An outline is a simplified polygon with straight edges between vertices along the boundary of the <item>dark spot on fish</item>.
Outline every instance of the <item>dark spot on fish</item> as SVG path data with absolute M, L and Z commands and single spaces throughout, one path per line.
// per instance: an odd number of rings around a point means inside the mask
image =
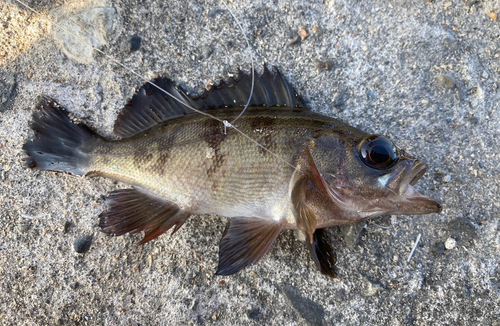
M 263 154 L 270 154 L 270 153 L 275 151 L 276 144 L 275 137 L 272 133 L 266 133 L 262 139 L 262 145 L 266 148 L 260 148 Z
M 145 142 L 138 142 L 137 146 L 134 151 L 133 158 L 134 165 L 138 168 L 142 167 L 144 163 L 144 161 L 148 148 L 147 143 Z
M 208 119 L 204 124 L 202 137 L 207 144 L 209 148 L 213 154 L 211 159 L 212 163 L 207 170 L 207 176 L 210 178 L 219 171 L 226 161 L 226 156 L 221 153 L 221 143 L 225 140 L 226 136 L 224 129 L 222 125 L 219 121 L 212 119 Z
M 166 166 L 166 162 L 168 159 L 170 155 L 170 151 L 169 149 L 165 149 L 161 151 L 160 150 L 159 156 L 154 165 L 153 166 L 153 171 L 154 171 L 159 175 L 164 175 Z
M 176 141 L 177 131 L 175 130 L 170 133 L 163 135 L 157 139 L 157 144 L 158 158 L 153 165 L 153 170 L 159 175 L 164 175 L 167 165 L 166 163 L 170 156 L 172 148 Z
M 152 160 L 153 156 L 152 153 L 148 153 L 144 159 L 145 162 L 147 163 Z
M 263 117 L 256 117 L 250 120 L 250 124 L 253 131 L 256 135 L 260 142 L 265 148 L 260 147 L 261 152 L 264 154 L 268 154 L 276 149 L 275 132 L 276 118 L 269 116 L 265 116 Z
M 270 116 L 259 116 L 251 118 L 249 122 L 252 129 L 256 132 L 257 132 L 261 129 L 267 129 L 271 127 L 274 127 L 276 123 L 276 119 L 274 117 Z
M 226 163 L 227 160 L 226 155 L 220 154 L 216 155 L 212 158 L 212 163 L 208 169 L 207 170 L 207 175 L 209 178 L 212 177 L 221 170 L 222 166 Z M 216 191 L 223 175 L 217 175 L 217 177 L 212 178 L 213 180 L 212 187 L 212 191 Z

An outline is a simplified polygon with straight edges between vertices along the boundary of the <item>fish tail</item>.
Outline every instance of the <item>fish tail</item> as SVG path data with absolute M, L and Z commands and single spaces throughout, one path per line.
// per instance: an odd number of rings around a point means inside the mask
M 102 138 L 83 124 L 74 122 L 67 111 L 51 98 L 46 97 L 42 97 L 36 107 L 36 111 L 33 116 L 33 121 L 31 126 L 35 133 L 34 139 L 28 141 L 24 144 L 23 149 L 28 156 L 25 160 L 27 165 L 32 168 L 38 168 L 42 170 L 61 171 L 71 173 L 77 175 L 83 175 L 89 172 L 89 168 L 92 155 L 92 150 L 95 146 Z

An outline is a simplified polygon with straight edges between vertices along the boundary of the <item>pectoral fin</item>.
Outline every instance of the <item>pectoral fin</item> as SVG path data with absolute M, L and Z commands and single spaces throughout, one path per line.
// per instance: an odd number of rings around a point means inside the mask
M 220 243 L 219 254 L 219 263 L 216 275 L 230 275 L 239 271 L 247 266 L 255 263 L 266 253 L 281 231 L 286 222 L 269 221 L 259 218 L 234 218 L 229 221 L 227 225 Z
M 308 246 L 311 255 L 317 266 L 323 274 L 327 275 L 333 278 L 336 278 L 335 264 L 334 255 L 331 246 L 329 242 L 327 232 L 323 229 L 317 229 L 314 233 L 313 238 L 313 242 L 311 243 L 308 242 Z
M 100 220 L 99 225 L 104 233 L 108 234 L 121 235 L 128 233 L 137 233 L 141 231 L 145 231 L 144 238 L 137 244 L 142 244 L 156 238 L 176 225 L 172 234 L 180 228 L 190 215 L 176 204 L 172 202 L 156 196 L 148 192 L 135 189 L 124 189 L 113 191 L 107 199 L 108 209 L 100 215 Z
M 308 243 L 312 243 L 313 239 L 313 234 L 316 229 L 317 223 L 317 219 L 315 214 L 313 210 L 308 207 L 306 203 L 306 189 L 309 183 L 313 182 L 306 177 L 302 177 L 296 181 L 292 190 L 291 195 L 291 200 L 295 208 L 297 225 L 304 233 L 306 237 Z

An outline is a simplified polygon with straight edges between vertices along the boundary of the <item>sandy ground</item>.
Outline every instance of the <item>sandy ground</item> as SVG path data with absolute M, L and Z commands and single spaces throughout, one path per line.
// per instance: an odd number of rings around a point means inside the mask
M 60 173 L 33 171 L 23 165 L 22 144 L 33 135 L 28 126 L 38 95 L 50 95 L 104 136 L 111 136 L 115 117 L 143 80 L 102 55 L 89 50 L 90 43 L 147 79 L 164 74 L 194 92 L 240 68 L 249 72 L 251 59 L 241 32 L 221 1 L 203 1 L 27 1 L 44 16 L 31 13 L 13 0 L 0 2 L 0 302 L 1 325 L 206 325 L 498 325 L 500 318 L 499 219 L 500 77 L 500 2 L 492 0 L 411 1 L 349 0 L 315 1 L 230 1 L 229 5 L 246 30 L 258 71 L 265 64 L 279 68 L 314 110 L 346 121 L 369 132 L 386 134 L 406 150 L 430 165 L 427 175 L 417 184 L 420 191 L 443 201 L 443 213 L 424 216 L 393 216 L 367 223 L 329 230 L 337 257 L 338 280 L 319 274 L 305 247 L 292 232 L 283 233 L 260 263 L 230 277 L 215 276 L 219 240 L 227 219 L 213 215 L 191 218 L 174 237 L 165 235 L 143 246 L 135 246 L 140 236 L 109 237 L 99 232 L 97 216 L 104 210 L 106 193 L 124 186 L 102 178 L 83 178 Z M 422 238 L 410 263 L 407 258 L 419 233 Z

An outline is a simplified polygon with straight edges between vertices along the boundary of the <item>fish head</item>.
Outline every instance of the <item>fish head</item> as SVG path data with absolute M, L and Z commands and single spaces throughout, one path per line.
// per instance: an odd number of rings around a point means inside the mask
M 337 214 L 348 216 L 355 220 L 367 219 L 389 214 L 414 215 L 437 213 L 442 210 L 441 204 L 437 201 L 421 194 L 414 187 L 417 182 L 426 173 L 427 165 L 398 148 L 394 144 L 389 138 L 381 135 L 367 135 L 363 133 L 361 136 L 350 137 L 346 139 L 335 138 L 335 150 L 332 151 L 332 142 L 325 144 L 326 139 L 318 139 L 311 151 L 311 160 L 317 170 L 315 183 L 326 192 L 328 198 L 333 202 Z

